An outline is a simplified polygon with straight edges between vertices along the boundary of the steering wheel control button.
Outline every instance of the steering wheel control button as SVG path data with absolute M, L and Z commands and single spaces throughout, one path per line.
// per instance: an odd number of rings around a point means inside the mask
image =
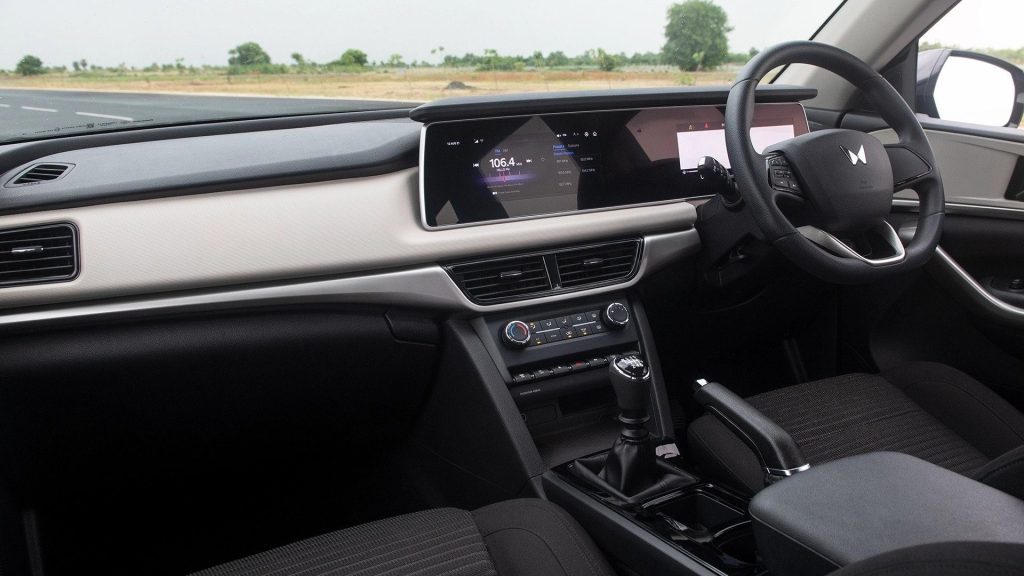
M 603 316 L 606 325 L 614 330 L 622 329 L 630 322 L 630 315 L 627 307 L 623 303 L 615 302 L 610 304 L 604 309 Z
M 511 348 L 523 348 L 527 346 L 531 343 L 531 335 L 529 327 L 526 323 L 518 320 L 507 323 L 502 333 L 504 343 Z

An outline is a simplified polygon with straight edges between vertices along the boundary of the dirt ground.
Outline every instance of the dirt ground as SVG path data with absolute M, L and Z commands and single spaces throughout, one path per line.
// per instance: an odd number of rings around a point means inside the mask
M 39 88 L 144 92 L 190 93 L 300 97 L 353 98 L 423 101 L 446 97 L 477 94 L 695 85 L 726 84 L 732 80 L 735 71 L 717 71 L 689 73 L 666 67 L 641 69 L 627 69 L 608 72 L 593 70 L 535 70 L 490 72 L 451 68 L 375 69 L 357 73 L 294 73 L 270 75 L 230 75 L 217 71 L 200 71 L 193 73 L 131 71 L 119 74 L 104 72 L 50 74 L 26 77 L 8 75 L 0 76 L 0 88 Z

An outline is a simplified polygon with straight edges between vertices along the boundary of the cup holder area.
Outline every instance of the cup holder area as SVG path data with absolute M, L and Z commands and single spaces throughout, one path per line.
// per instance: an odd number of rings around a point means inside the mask
M 672 542 L 706 559 L 714 558 L 716 564 L 724 568 L 727 573 L 742 574 L 759 563 L 751 524 L 742 504 L 727 494 L 720 494 L 712 487 L 704 487 L 675 496 L 671 500 L 651 506 L 644 515 L 646 523 Z
M 702 490 L 698 490 L 678 497 L 656 508 L 658 514 L 671 519 L 679 525 L 688 527 L 692 530 L 706 532 L 712 535 L 745 519 L 744 512 L 733 507 Z

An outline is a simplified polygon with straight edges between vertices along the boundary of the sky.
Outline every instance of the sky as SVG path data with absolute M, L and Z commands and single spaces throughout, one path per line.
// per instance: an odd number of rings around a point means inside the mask
M 560 50 L 572 56 L 598 46 L 612 53 L 658 51 L 663 43 L 666 14 L 672 0 L 519 0 L 487 3 L 474 0 L 34 0 L 0 0 L 3 40 L 0 44 L 0 69 L 11 69 L 27 52 L 40 57 L 48 65 L 67 65 L 80 58 L 104 66 L 126 65 L 139 67 L 183 58 L 186 65 L 225 64 L 229 48 L 246 41 L 258 41 L 276 62 L 289 62 L 294 51 L 317 63 L 335 60 L 347 47 L 367 51 L 370 60 L 386 60 L 392 53 L 400 53 L 406 61 L 442 59 L 430 50 L 443 45 L 447 54 L 480 53 L 488 47 L 510 55 Z M 717 0 L 729 16 L 733 30 L 729 35 L 731 51 L 744 51 L 787 40 L 808 38 L 834 9 L 839 0 Z M 1020 23 L 1024 21 L 1024 0 L 965 0 L 924 38 L 967 47 L 1021 47 Z
M 646 0 L 521 0 L 488 3 L 477 0 L 55 0 L 0 0 L 3 39 L 0 43 L 0 68 L 11 70 L 23 55 L 30 53 L 40 57 L 46 65 L 67 65 L 80 58 L 102 66 L 126 65 L 139 67 L 184 58 L 185 65 L 226 64 L 228 49 L 248 40 L 259 42 L 275 62 L 289 62 L 292 52 L 301 52 L 308 61 L 325 62 L 336 59 L 347 48 L 360 48 L 373 60 L 386 60 L 390 54 L 400 53 L 407 63 L 416 60 L 439 61 L 430 49 L 444 46 L 446 54 L 480 53 L 488 47 L 510 55 L 560 50 L 571 56 L 599 46 L 612 53 L 658 51 L 663 43 L 667 9 L 672 1 Z M 796 38 L 806 39 L 830 13 L 839 0 L 788 0 L 784 3 L 755 0 L 717 0 L 729 15 L 734 30 L 730 33 L 730 49 L 738 52 Z M 765 22 L 783 22 L 785 26 L 764 26 Z

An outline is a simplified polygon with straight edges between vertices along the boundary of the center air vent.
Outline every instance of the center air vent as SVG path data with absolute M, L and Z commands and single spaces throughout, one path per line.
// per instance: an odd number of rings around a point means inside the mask
M 455 282 L 472 301 L 485 304 L 524 299 L 625 282 L 635 275 L 639 264 L 642 240 L 628 240 L 525 255 L 516 255 L 482 261 L 455 264 L 445 267 Z
M 73 279 L 78 273 L 76 228 L 70 224 L 54 224 L 45 226 L 0 230 L 0 287 L 14 285 L 63 281 Z
M 72 164 L 56 163 L 41 163 L 32 166 L 7 183 L 8 187 L 22 186 L 42 183 L 56 180 L 64 176 L 73 166 Z
M 482 302 L 495 302 L 530 295 L 549 290 L 551 286 L 543 255 L 512 257 L 450 266 L 449 271 L 455 280 L 471 299 Z
M 557 268 L 561 288 L 573 288 L 586 285 L 610 282 L 631 277 L 635 270 L 639 254 L 639 241 L 626 241 L 564 251 L 556 253 Z

